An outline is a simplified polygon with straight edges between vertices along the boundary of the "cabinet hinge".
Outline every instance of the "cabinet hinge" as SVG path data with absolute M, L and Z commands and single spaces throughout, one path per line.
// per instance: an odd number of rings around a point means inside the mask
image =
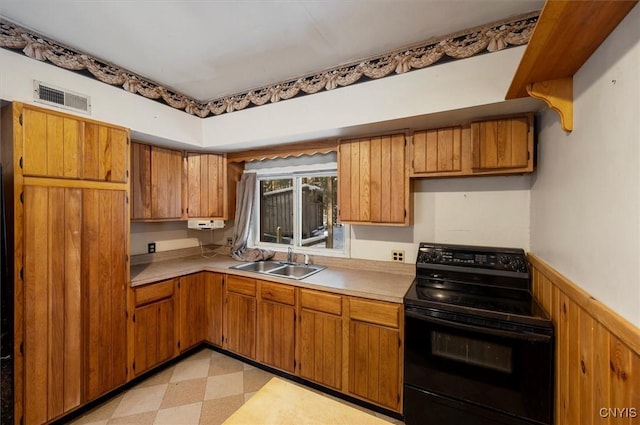
M 126 170 L 125 174 L 128 179 L 129 176 L 129 170 Z
M 411 160 L 411 168 L 414 169 L 415 168 L 414 165 L 414 160 Z
M 23 157 L 20 157 L 19 161 L 19 165 L 20 169 L 23 169 Z
M 127 195 L 125 195 L 125 203 L 128 204 L 129 204 L 129 196 Z
M 24 203 L 24 194 L 22 191 L 20 194 L 20 201 L 23 205 Z
M 132 364 L 132 370 L 135 371 L 136 369 L 135 360 Z
M 407 211 L 405 208 L 404 212 L 404 216 L 406 219 L 407 215 Z
M 20 419 L 20 425 L 24 425 L 24 416 L 21 416 Z
M 20 114 L 19 117 L 19 123 L 22 127 L 23 123 L 23 114 Z
M 136 320 L 136 317 L 135 312 L 132 317 L 132 320 L 135 324 Z
M 125 254 L 125 262 L 128 262 L 129 260 L 129 255 Z
M 20 354 L 23 356 L 24 356 L 24 343 L 22 340 L 19 347 Z
M 531 156 L 529 151 L 527 151 L 527 160 L 530 160 Z
M 294 358 L 294 365 L 293 363 L 294 367 L 294 371 L 296 368 L 296 361 Z
M 181 344 L 179 340 L 177 344 L 178 349 L 180 349 L 181 348 Z

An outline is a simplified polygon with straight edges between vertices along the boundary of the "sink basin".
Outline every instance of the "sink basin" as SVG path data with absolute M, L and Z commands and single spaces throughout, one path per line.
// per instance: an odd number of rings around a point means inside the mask
M 235 269 L 254 272 L 262 273 L 278 268 L 283 267 L 283 264 L 281 262 L 271 261 L 261 261 L 259 262 L 254 262 L 246 263 L 230 267 L 230 268 Z
M 244 263 L 239 265 L 231 266 L 231 269 L 241 270 L 251 272 L 300 280 L 312 275 L 326 268 L 324 266 L 296 264 L 290 264 L 274 261 L 261 261 L 257 262 Z
M 285 265 L 283 267 L 271 270 L 268 274 L 281 276 L 296 279 L 303 279 L 307 277 L 324 269 L 324 267 L 320 266 L 298 265 Z

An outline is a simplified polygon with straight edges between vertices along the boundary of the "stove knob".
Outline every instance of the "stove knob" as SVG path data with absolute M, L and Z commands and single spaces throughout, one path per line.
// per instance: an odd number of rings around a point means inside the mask
M 505 255 L 507 256 L 502 256 L 500 260 L 500 263 L 506 266 L 506 265 L 510 264 L 512 260 L 511 256 Z
M 520 272 L 524 272 L 526 271 L 526 267 L 524 261 L 520 260 L 515 260 L 511 265 L 512 269 L 515 271 Z

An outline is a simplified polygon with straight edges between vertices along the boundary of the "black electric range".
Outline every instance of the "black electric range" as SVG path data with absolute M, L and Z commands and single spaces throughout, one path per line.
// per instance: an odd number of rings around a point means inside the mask
M 554 327 L 549 317 L 532 295 L 530 272 L 523 249 L 427 243 L 421 243 L 416 262 L 416 278 L 405 296 L 405 421 L 407 425 L 472 423 L 477 425 L 492 424 L 551 424 L 552 418 Z

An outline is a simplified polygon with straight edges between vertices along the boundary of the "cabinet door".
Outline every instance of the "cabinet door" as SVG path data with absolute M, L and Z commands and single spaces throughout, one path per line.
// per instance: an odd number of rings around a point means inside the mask
M 339 148 L 339 160 L 338 164 L 339 180 L 339 214 L 341 222 L 392 224 L 409 224 L 406 210 L 408 199 L 408 180 L 405 168 L 405 140 L 404 135 L 394 135 L 341 142 Z
M 44 176 L 60 178 L 71 178 L 76 179 L 80 178 L 83 129 L 83 121 L 65 115 L 24 107 L 23 112 L 23 172 L 25 176 Z
M 349 326 L 349 392 L 396 411 L 399 410 L 401 394 L 401 352 L 400 335 L 398 330 L 352 320 Z
M 415 174 L 429 174 L 455 172 L 460 172 L 462 168 L 461 154 L 462 148 L 462 127 L 451 127 L 417 132 L 413 135 L 412 164 L 412 172 Z
M 82 194 L 81 189 L 24 186 L 24 380 L 24 407 L 25 423 L 44 423 L 78 406 L 82 399 L 82 326 L 84 322 L 81 309 L 81 238 Z
M 526 116 L 505 118 L 475 122 L 471 123 L 473 141 L 472 145 L 473 153 L 473 170 L 520 169 L 531 172 L 533 168 L 532 154 L 533 144 L 533 118 L 531 114 Z
M 226 218 L 225 205 L 227 201 L 225 188 L 226 184 L 226 160 L 224 155 L 207 154 L 189 153 L 187 157 L 188 183 L 188 205 L 187 212 L 189 217 Z
M 258 309 L 258 328 L 257 341 L 258 361 L 274 367 L 280 369 L 293 373 L 295 368 L 294 361 L 295 347 L 294 343 L 295 329 L 295 306 L 261 300 L 259 304 Z
M 181 218 L 182 212 L 182 175 L 183 169 L 181 152 L 177 151 L 154 147 L 151 147 L 151 216 L 158 219 L 167 218 Z
M 224 348 L 255 360 L 256 354 L 256 313 L 255 280 L 232 276 L 228 276 L 225 290 L 224 333 Z M 234 292 L 235 288 L 239 291 Z
M 342 353 L 343 349 L 342 334 L 342 317 L 338 316 L 302 309 L 299 318 L 299 338 L 297 342 L 299 346 L 299 352 L 298 369 L 300 376 L 328 386 L 338 390 L 342 390 Z
M 207 322 L 207 330 L 206 339 L 211 343 L 217 346 L 222 346 L 223 324 L 223 301 L 224 297 L 223 293 L 224 275 L 217 273 L 205 272 L 205 291 Z
M 185 351 L 206 339 L 207 333 L 207 313 L 205 309 L 206 305 L 206 287 L 205 272 L 185 276 L 180 278 L 180 347 L 181 351 Z
M 128 225 L 125 221 L 126 211 L 125 192 L 112 190 L 83 189 L 82 226 L 82 279 L 86 294 L 85 333 L 86 353 L 86 387 L 87 399 L 93 399 L 125 383 L 127 375 L 126 370 L 126 330 L 126 289 L 127 281 L 126 258 L 128 239 Z
M 127 131 L 120 129 L 94 123 L 85 123 L 84 128 L 83 160 L 82 167 L 82 175 L 83 179 L 126 183 L 128 175 L 128 136 Z
M 136 308 L 134 322 L 134 342 L 135 346 L 134 351 L 134 361 L 133 365 L 134 373 L 138 375 L 173 357 L 176 344 L 174 314 L 174 300 L 173 297 L 152 303 L 142 307 Z
M 147 145 L 131 142 L 131 179 L 130 183 L 131 199 L 131 219 L 151 219 L 151 147 Z

